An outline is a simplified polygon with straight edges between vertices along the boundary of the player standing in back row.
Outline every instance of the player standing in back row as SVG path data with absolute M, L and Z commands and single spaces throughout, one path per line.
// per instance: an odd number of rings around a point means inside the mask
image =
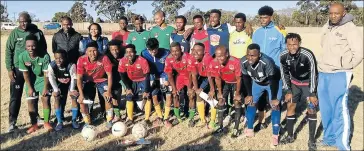
M 162 48 L 166 49 L 170 49 L 170 42 L 171 44 L 170 38 L 173 31 L 175 31 L 175 28 L 166 24 L 165 21 L 165 13 L 162 11 L 157 11 L 154 16 L 154 20 L 157 25 L 153 27 L 152 28 L 150 31 L 150 37 L 153 38 L 151 37 L 157 38 L 157 39 L 159 42 L 159 47 Z
M 281 67 L 281 75 L 283 84 L 283 88 L 287 93 L 285 96 L 285 102 L 287 102 L 287 124 L 288 136 L 282 139 L 281 142 L 284 144 L 289 143 L 293 143 L 294 139 L 293 132 L 294 123 L 295 119 L 295 114 L 296 104 L 301 101 L 309 101 L 308 109 L 307 110 L 308 114 L 309 126 L 309 140 L 308 144 L 309 150 L 316 150 L 315 139 L 315 134 L 317 119 L 317 108 L 318 102 L 316 94 L 317 92 L 317 74 L 318 76 L 316 61 L 314 54 L 309 50 L 300 46 L 301 42 L 301 38 L 300 35 L 293 33 L 289 33 L 286 37 L 287 50 L 282 52 L 280 57 Z
M 142 51 L 146 48 L 146 43 L 147 41 L 150 37 L 150 31 L 145 31 L 147 30 L 143 29 L 144 19 L 142 16 L 138 15 L 136 16 L 134 16 L 132 20 L 133 22 L 135 27 L 135 31 L 133 31 L 130 33 L 126 42 L 126 44 L 131 44 L 135 45 L 136 49 L 137 55 L 140 55 Z
M 177 29 L 177 31 L 173 32 L 171 35 L 171 42 L 179 42 L 181 45 L 182 51 L 186 53 L 189 53 L 190 51 L 190 46 L 191 34 L 189 34 L 187 38 L 184 37 L 185 33 L 186 35 L 187 33 L 185 29 L 185 25 L 186 27 L 187 20 L 184 16 L 180 15 L 175 17 L 175 22 Z

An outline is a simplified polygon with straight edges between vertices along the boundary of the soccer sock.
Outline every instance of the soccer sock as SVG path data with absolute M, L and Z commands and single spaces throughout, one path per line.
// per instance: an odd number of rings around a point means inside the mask
M 83 119 L 85 123 L 86 124 L 90 124 L 91 123 L 90 116 L 91 115 L 87 114 L 82 113 Z
M 287 123 L 287 128 L 288 136 L 293 136 L 293 126 L 294 128 L 293 124 L 294 126 L 295 115 L 290 115 L 292 116 L 288 116 L 286 117 Z
M 133 116 L 134 102 L 130 101 L 127 101 L 126 105 L 127 111 L 127 115 L 129 120 L 133 120 Z
M 196 109 L 189 109 L 189 120 L 193 120 L 193 119 L 195 115 Z
M 210 122 L 213 121 L 211 122 L 215 122 L 217 113 L 217 109 L 213 107 L 211 107 L 211 108 L 210 112 L 211 110 L 210 117 Z
M 76 107 L 75 107 L 71 109 L 72 111 L 72 121 L 76 121 L 76 120 L 78 116 L 79 109 Z
M 106 118 L 107 122 L 110 122 L 112 120 L 113 116 L 113 108 L 109 108 L 111 109 L 107 109 L 106 112 Z
M 57 120 L 58 123 L 62 123 L 62 118 L 61 114 L 62 112 L 60 108 L 56 108 L 58 109 L 55 109 L 55 112 Z
M 200 117 L 200 121 L 202 122 L 206 122 L 205 115 L 205 106 L 204 102 L 200 101 L 199 101 L 197 102 L 196 102 L 198 113 Z
M 32 125 L 37 124 L 37 113 L 33 111 L 30 111 L 29 114 L 31 122 Z
M 246 115 L 247 121 L 247 125 L 248 129 L 253 129 L 254 122 L 256 111 L 256 107 L 254 106 L 248 106 L 246 112 L 247 112 Z
M 43 109 L 43 112 L 44 116 L 43 114 L 44 118 L 44 122 L 47 123 L 49 122 L 50 110 L 51 109 Z
M 315 135 L 317 120 L 317 114 L 308 114 L 309 126 L 309 141 L 314 142 L 315 140 Z
M 174 113 L 178 120 L 182 119 L 181 118 L 180 113 L 180 109 L 175 107 L 174 109 Z
M 219 109 L 218 112 L 218 122 L 221 129 L 223 126 L 223 122 L 224 114 L 225 110 L 221 109 L 223 110 Z
M 113 108 L 113 109 L 115 116 L 120 117 L 120 109 L 118 108 Z
M 154 106 L 155 109 L 158 117 L 161 118 L 163 118 L 161 107 L 158 103 L 157 105 Z
M 234 129 L 238 129 L 239 127 L 240 120 L 242 112 L 242 108 L 235 108 L 235 124 Z
M 150 115 L 152 106 L 152 104 L 151 100 L 148 99 L 146 102 L 144 107 L 145 111 L 145 120 L 149 120 Z
M 170 112 L 171 108 L 170 106 L 165 106 L 164 115 L 164 120 L 167 120 Z
M 280 110 L 273 109 L 271 114 L 271 118 L 273 131 L 273 135 L 277 135 L 279 134 L 280 126 Z

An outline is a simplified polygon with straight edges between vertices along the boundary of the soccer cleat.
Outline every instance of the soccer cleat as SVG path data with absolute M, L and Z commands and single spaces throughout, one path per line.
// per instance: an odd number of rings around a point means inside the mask
M 182 119 L 177 119 L 177 118 L 173 120 L 172 125 L 174 126 L 182 122 Z
M 277 146 L 279 144 L 278 135 L 273 135 L 272 138 L 272 144 L 273 146 Z
M 156 118 L 153 122 L 153 127 L 157 127 L 162 125 L 163 124 L 162 119 L 158 117 L 159 118 Z
M 211 121 L 210 121 L 208 125 L 208 129 L 213 129 L 217 128 L 217 126 L 215 122 Z
M 294 137 L 293 136 L 289 136 L 289 135 L 285 137 L 281 140 L 282 145 L 283 144 L 293 143 L 294 141 Z
M 107 129 L 111 129 L 113 125 L 112 121 L 106 121 L 106 127 Z
M 63 127 L 63 124 L 62 123 L 58 123 L 55 128 L 56 131 L 60 131 Z
M 145 126 L 150 127 L 154 124 L 149 120 L 144 120 L 142 124 L 147 125 Z
M 43 126 L 44 126 L 44 128 L 48 131 L 52 131 L 53 129 L 50 123 L 49 122 L 45 122 Z
M 227 115 L 223 121 L 223 125 L 225 126 L 230 124 L 231 120 L 231 116 L 229 114 L 228 117 Z
M 38 126 L 42 126 L 44 123 L 44 121 L 39 117 L 38 116 L 37 121 Z
M 222 134 L 224 130 L 224 128 L 219 126 L 212 134 L 212 135 L 216 135 L 214 136 Z
M 265 129 L 269 126 L 265 123 L 258 123 L 258 125 L 257 126 L 261 129 L 259 130 Z
M 73 129 L 79 129 L 80 127 L 80 126 L 76 120 L 74 120 L 73 119 L 72 124 Z
M 113 120 L 111 121 L 114 123 L 118 122 L 118 120 L 119 122 L 121 118 L 118 116 L 114 116 Z
M 129 126 L 133 124 L 133 121 L 129 119 L 128 118 L 125 122 L 126 125 Z
M 194 127 L 195 125 L 195 121 L 193 120 L 189 120 L 189 122 L 188 126 L 190 127 Z
M 173 125 L 167 120 L 166 121 L 165 119 L 164 124 L 166 128 L 171 128 Z
M 315 142 L 309 141 L 308 144 L 309 151 L 313 151 L 317 150 L 317 147 Z
M 237 129 L 233 129 L 233 131 L 231 137 L 232 138 L 237 138 L 240 134 L 241 132 Z
M 17 128 L 18 130 L 18 127 L 14 124 L 10 124 L 8 129 L 8 133 L 14 132 Z
M 28 134 L 32 133 L 38 130 L 39 128 L 37 124 L 35 124 L 31 126 L 27 131 Z
M 253 129 L 245 129 L 244 132 L 244 136 L 245 138 L 249 138 L 254 137 L 254 133 Z

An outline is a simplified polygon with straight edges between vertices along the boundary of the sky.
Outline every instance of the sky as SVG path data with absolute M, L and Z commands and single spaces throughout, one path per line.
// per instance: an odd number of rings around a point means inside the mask
M 247 15 L 255 15 L 260 7 L 267 5 L 271 6 L 275 10 L 280 10 L 280 9 L 296 7 L 296 1 L 186 1 L 185 7 L 179 10 L 179 14 L 183 14 L 193 6 L 202 10 L 202 11 L 206 11 L 214 8 L 233 11 L 238 11 L 246 14 Z M 9 19 L 17 18 L 19 12 L 23 11 L 27 11 L 34 14 L 42 21 L 51 20 L 56 12 L 67 12 L 72 6 L 75 1 L 6 1 L 8 8 Z M 129 8 L 132 12 L 139 14 L 144 14 L 149 20 L 152 16 L 152 12 L 154 8 L 151 5 L 153 1 L 139 1 L 134 5 Z M 86 11 L 95 19 L 98 17 L 105 18 L 100 13 L 99 17 L 94 9 L 94 8 L 90 6 L 90 2 L 87 2 Z M 363 0 L 355 2 L 357 6 L 363 6 Z M 4 0 L 0 3 L 4 4 Z

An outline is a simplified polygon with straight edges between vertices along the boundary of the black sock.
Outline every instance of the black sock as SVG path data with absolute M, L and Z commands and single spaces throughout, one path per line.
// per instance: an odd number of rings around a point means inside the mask
M 293 129 L 295 117 L 295 115 L 290 115 L 292 116 L 288 116 L 286 117 L 287 121 L 287 127 L 286 125 L 287 128 L 288 136 L 293 136 Z
M 218 122 L 221 129 L 223 126 L 224 111 L 225 110 L 220 109 L 216 110 L 218 111 Z
M 311 142 L 315 142 L 315 135 L 317 120 L 317 114 L 308 114 L 309 126 L 309 141 Z
M 234 129 L 238 129 L 239 127 L 240 120 L 242 112 L 242 108 L 235 108 L 235 124 Z
M 30 111 L 29 114 L 31 122 L 32 125 L 37 124 L 37 113 L 33 111 Z

